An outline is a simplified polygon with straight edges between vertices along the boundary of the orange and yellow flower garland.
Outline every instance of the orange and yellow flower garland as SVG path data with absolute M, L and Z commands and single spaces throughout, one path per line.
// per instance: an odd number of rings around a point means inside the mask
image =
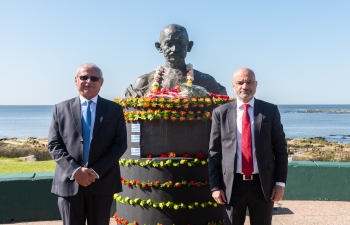
M 166 188 L 185 186 L 190 187 L 198 187 L 205 186 L 209 185 L 209 181 L 199 182 L 198 181 L 196 182 L 192 180 L 188 181 L 187 180 L 183 180 L 180 182 L 174 182 L 170 180 L 166 182 L 162 183 L 159 181 L 136 181 L 135 179 L 131 180 L 127 180 L 122 177 L 121 176 L 121 180 L 123 184 L 129 187 L 145 188 L 149 187 Z
M 213 207 L 217 207 L 219 205 L 214 201 L 210 201 L 204 202 L 198 203 L 200 202 L 195 202 L 187 204 L 187 205 L 183 203 L 174 203 L 170 201 L 164 202 L 156 202 L 150 199 L 146 200 L 143 200 L 139 198 L 132 199 L 128 197 L 123 198 L 123 197 L 115 193 L 114 198 L 114 199 L 118 202 L 122 204 L 139 205 L 142 207 L 150 207 L 163 209 L 164 207 L 176 210 L 189 208 L 187 209 L 193 209 L 201 207 L 203 208 L 211 206 Z
M 138 225 L 140 224 L 136 221 L 135 220 L 131 223 L 128 222 L 130 221 L 123 219 L 125 218 L 119 218 L 117 215 L 117 213 L 115 213 L 114 216 L 113 216 L 116 222 L 123 225 Z M 207 225 L 223 225 L 225 224 L 224 221 L 219 221 L 215 222 L 208 222 Z M 162 225 L 162 223 L 158 223 L 155 225 Z M 190 225 L 192 224 L 188 224 L 186 225 Z

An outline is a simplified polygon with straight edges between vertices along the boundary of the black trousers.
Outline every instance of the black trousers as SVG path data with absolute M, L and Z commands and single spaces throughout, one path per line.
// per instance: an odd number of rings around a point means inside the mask
M 227 225 L 235 224 L 233 225 L 244 225 L 245 220 L 246 216 L 246 211 L 248 207 L 249 212 L 250 222 L 251 225 L 271 225 L 272 218 L 272 214 L 274 202 L 265 199 L 261 187 L 260 179 L 249 180 L 244 180 L 240 177 L 236 175 L 235 179 L 233 184 L 232 195 L 230 203 L 225 205 L 225 211 L 224 215 L 225 223 Z
M 93 195 L 89 193 L 88 187 L 84 187 L 80 186 L 79 190 L 77 195 L 68 197 L 58 197 L 58 205 L 62 220 L 64 225 L 85 225 L 87 220 L 87 225 L 109 225 L 110 219 L 110 212 L 113 199 L 113 195 Z

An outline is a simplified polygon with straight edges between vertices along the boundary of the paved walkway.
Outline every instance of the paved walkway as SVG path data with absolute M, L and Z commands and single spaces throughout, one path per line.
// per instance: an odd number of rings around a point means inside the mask
M 273 220 L 272 225 L 350 225 L 350 202 L 322 201 L 281 201 L 275 204 Z M 40 221 L 38 222 L 31 222 L 13 223 L 11 224 L 24 225 L 62 225 L 62 221 Z M 115 221 L 111 219 L 110 225 L 116 225 Z M 249 225 L 249 220 L 248 216 L 245 225 Z

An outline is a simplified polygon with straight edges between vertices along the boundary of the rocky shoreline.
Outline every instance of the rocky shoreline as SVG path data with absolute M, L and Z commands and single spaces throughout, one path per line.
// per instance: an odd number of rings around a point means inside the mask
M 287 145 L 289 157 L 295 161 L 331 161 L 350 162 L 350 143 L 346 144 L 342 144 L 335 142 L 330 142 L 322 137 L 316 137 L 310 138 L 287 139 Z M 0 157 L 16 158 L 25 157 L 32 155 L 39 160 L 52 160 L 47 150 L 47 145 L 48 141 L 47 138 L 37 138 L 33 137 L 23 138 L 17 138 L 13 137 L 11 138 L 0 138 Z M 345 138 L 350 137 L 350 135 L 343 135 Z

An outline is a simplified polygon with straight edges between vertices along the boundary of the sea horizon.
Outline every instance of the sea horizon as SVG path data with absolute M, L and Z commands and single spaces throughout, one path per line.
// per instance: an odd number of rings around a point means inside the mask
M 350 104 L 277 104 L 281 115 L 281 119 L 287 139 L 288 138 L 294 139 L 301 138 L 322 137 L 329 141 L 341 143 L 350 143 Z M 0 105 L 0 138 L 9 138 L 13 137 L 20 138 L 36 137 L 47 138 L 49 129 L 51 123 L 52 113 L 54 105 Z

